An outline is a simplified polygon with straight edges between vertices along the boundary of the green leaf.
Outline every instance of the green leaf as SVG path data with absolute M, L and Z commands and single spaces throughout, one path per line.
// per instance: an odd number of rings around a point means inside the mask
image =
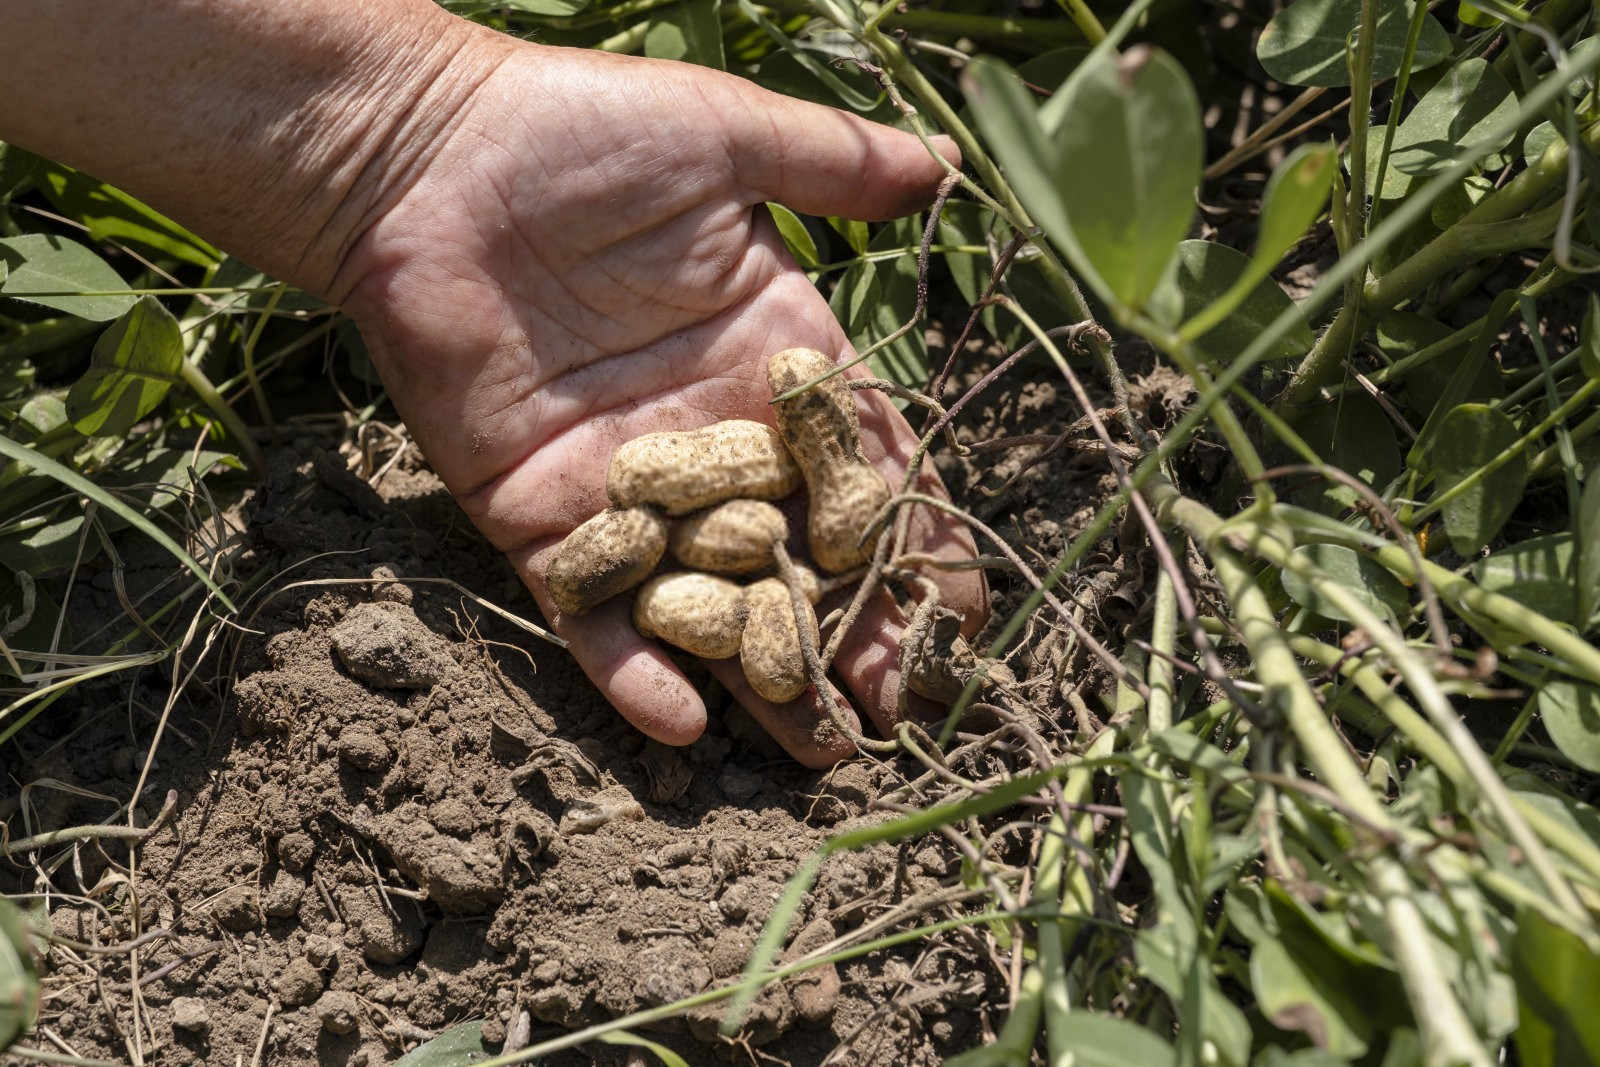
M 831 215 L 826 221 L 833 229 L 845 238 L 847 244 L 856 255 L 861 255 L 866 251 L 870 238 L 870 234 L 867 224 L 863 221 L 847 219 Z
M 1365 394 L 1347 393 L 1338 402 L 1315 407 L 1307 413 L 1297 428 L 1301 436 L 1324 460 L 1365 482 L 1380 493 L 1401 470 L 1401 457 L 1393 424 L 1378 404 Z M 1354 504 L 1358 494 L 1342 483 L 1316 481 L 1291 490 L 1293 498 L 1304 506 L 1328 513 L 1338 513 Z
M 1300 943 L 1292 955 L 1281 941 L 1266 938 L 1256 944 L 1250 959 L 1250 979 L 1259 1007 L 1267 1019 L 1278 1029 L 1303 1032 L 1317 1047 L 1339 1056 L 1354 1058 L 1365 1054 L 1372 1035 L 1372 1024 L 1350 981 L 1361 973 L 1328 952 L 1315 950 L 1313 942 Z
M 1523 154 L 1524 162 L 1531 165 L 1537 161 L 1551 144 L 1562 138 L 1553 121 L 1546 120 L 1533 127 L 1523 138 Z
M 1474 576 L 1484 590 L 1501 594 L 1556 621 L 1573 623 L 1577 621 L 1573 542 L 1571 532 L 1563 532 L 1538 536 L 1501 549 L 1476 562 L 1472 568 Z
M 1273 17 L 1261 34 L 1257 44 L 1257 57 L 1270 77 L 1289 85 L 1335 87 L 1351 83 L 1346 57 L 1347 41 L 1358 25 L 1361 0 L 1296 0 Z M 1403 59 L 1411 11 L 1410 5 L 1389 1 L 1382 4 L 1376 27 L 1373 77 L 1380 80 L 1396 76 Z M 1449 57 L 1452 43 L 1442 25 L 1430 14 L 1425 19 L 1412 70 L 1426 69 Z
M 529 14 L 554 17 L 566 17 L 579 13 L 589 6 L 590 0 L 502 0 L 504 7 Z
M 837 286 L 830 304 L 858 352 L 891 335 L 909 320 L 916 306 L 917 264 L 915 252 L 907 252 L 888 260 L 860 262 L 848 270 Z M 923 388 L 929 376 L 926 339 L 920 324 L 869 357 L 867 364 L 876 375 L 912 388 Z M 882 227 L 869 245 L 869 251 L 916 248 L 921 238 L 921 216 L 897 220 Z
M 1581 768 L 1594 773 L 1600 773 L 1600 688 L 1563 679 L 1545 682 L 1538 691 L 1538 705 L 1542 721 L 1558 749 Z
M 801 267 L 810 270 L 820 266 L 821 262 L 816 244 L 803 222 L 793 211 L 779 204 L 770 202 L 766 205 L 787 247 Z
M 38 978 L 33 957 L 29 949 L 23 916 L 10 900 L 0 897 L 0 1051 L 4 1050 L 31 1029 L 37 1016 L 38 1002 Z
M 625 1031 L 612 1031 L 599 1035 L 599 1040 L 607 1044 L 638 1047 L 646 1049 L 651 1052 L 667 1067 L 689 1067 L 688 1062 L 671 1049 L 658 1043 Z
M 90 367 L 68 393 L 67 410 L 76 430 L 87 436 L 121 436 L 157 407 L 171 386 L 181 381 L 184 352 L 180 328 L 175 318 L 152 296 L 144 296 L 102 335 L 93 348 Z
M 1578 936 L 1548 921 L 1534 909 L 1524 908 L 1519 918 L 1511 955 L 1511 969 L 1518 991 L 1519 1019 L 1516 1041 L 1523 1067 L 1567 1067 L 1571 1065 L 1600 1063 L 1600 1012 L 1595 1012 L 1594 993 L 1600 989 L 1600 959 Z
M 1519 436 L 1513 421 L 1501 411 L 1485 404 L 1469 403 L 1456 406 L 1443 418 L 1430 455 L 1439 494 L 1451 489 L 1515 442 Z M 1521 453 L 1446 503 L 1442 510 L 1442 518 L 1456 551 L 1466 558 L 1488 544 L 1506 523 L 1522 496 L 1528 475 L 1526 455 Z
M 1192 341 L 1196 350 L 1211 363 L 1227 366 L 1278 316 L 1295 304 L 1264 272 L 1253 270 L 1253 261 L 1242 253 L 1219 243 L 1188 239 L 1178 245 L 1178 267 L 1173 282 L 1177 287 L 1182 319 L 1189 324 L 1216 302 L 1232 302 L 1233 310 Z M 1310 326 L 1302 320 L 1282 337 L 1263 359 L 1294 359 L 1302 356 L 1312 348 L 1314 337 Z
M 5 435 L 0 435 L 0 455 L 14 461 L 24 468 L 32 468 L 79 494 L 86 496 L 154 541 L 181 563 L 209 590 L 229 612 L 237 611 L 236 606 L 199 563 L 149 519 L 75 470 Z
M 128 287 L 121 277 L 96 254 L 80 244 L 52 235 L 28 234 L 10 238 L 0 238 L 0 261 L 7 265 L 9 272 L 0 286 L 0 294 L 49 307 L 92 321 L 111 321 L 124 313 L 136 302 L 133 295 L 115 295 Z M 72 295 L 79 293 L 107 293 L 114 295 Z
M 1574 621 L 1581 631 L 1587 631 L 1600 606 L 1600 474 L 1591 473 L 1581 495 L 1576 520 L 1576 528 L 1580 549 L 1577 564 L 1576 587 L 1577 612 Z
M 1119 58 L 1103 57 L 1082 64 L 1040 112 L 1014 72 L 995 61 L 979 59 L 970 64 L 963 82 L 972 109 L 1027 209 L 1101 298 L 1119 309 L 1142 308 L 1168 272 L 1193 215 L 1193 199 L 1201 172 L 1202 134 L 1198 101 L 1183 69 L 1167 54 L 1140 45 Z
M 482 1037 L 482 1020 L 463 1022 L 448 1029 L 394 1062 L 390 1067 L 465 1067 L 492 1058 L 490 1051 L 485 1048 Z
M 1325 208 L 1338 164 L 1337 154 L 1331 145 L 1308 144 L 1296 149 L 1274 171 L 1264 191 L 1256 248 L 1251 261 L 1252 273 L 1265 277 L 1288 250 L 1300 240 Z
M 1370 559 L 1346 547 L 1328 544 L 1309 544 L 1294 549 L 1292 555 L 1309 563 L 1378 614 L 1398 620 L 1405 618 L 1410 606 L 1410 599 L 1404 586 L 1385 569 Z M 1291 598 L 1303 607 L 1323 617 L 1348 622 L 1355 622 L 1336 605 L 1326 600 L 1301 576 L 1286 569 L 1282 574 L 1282 585 Z
M 1063 1048 L 1071 1053 L 1073 1067 L 1169 1067 L 1177 1062 L 1176 1052 L 1168 1043 L 1152 1031 L 1127 1020 L 1105 1014 L 1073 1011 L 1064 1015 L 1069 1029 L 1067 1035 L 1052 1035 L 1063 1039 Z
M 1510 85 L 1486 60 L 1470 57 L 1455 64 L 1439 82 L 1424 95 L 1397 128 L 1381 194 L 1387 199 L 1403 197 L 1415 180 L 1440 172 L 1462 155 L 1505 147 L 1511 135 L 1493 136 L 1498 128 L 1510 129 L 1508 124 L 1518 107 Z M 1377 189 L 1379 153 L 1368 154 L 1368 188 Z
M 19 147 L 0 142 L 0 205 L 4 205 L 33 186 L 39 169 L 43 162 L 38 156 Z M 0 280 L 4 279 L 4 266 L 0 263 Z
M 1600 296 L 1591 291 L 1588 295 L 1588 304 L 1580 331 L 1580 366 L 1588 377 L 1594 380 L 1600 380 Z
M 720 14 L 721 0 L 681 0 L 655 15 L 646 33 L 643 47 L 646 55 L 655 58 L 685 61 L 717 69 L 726 69 L 726 63 Z
M 45 163 L 39 176 L 42 190 L 59 212 L 87 226 L 90 237 L 96 241 L 112 241 L 167 255 L 199 267 L 211 267 L 221 259 L 220 251 L 182 226 L 117 188 L 57 163 Z

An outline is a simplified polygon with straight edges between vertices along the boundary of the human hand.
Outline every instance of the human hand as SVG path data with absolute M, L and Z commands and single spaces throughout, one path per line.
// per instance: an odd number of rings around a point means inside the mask
M 404 172 L 392 175 L 331 288 L 358 323 L 398 410 L 443 480 L 490 542 L 504 551 L 586 672 L 618 710 L 647 735 L 670 744 L 687 744 L 702 733 L 707 712 L 699 695 L 662 649 L 634 633 L 625 597 L 575 619 L 559 616 L 543 589 L 542 570 L 559 538 L 605 505 L 605 470 L 614 447 L 641 434 L 740 417 L 772 423 L 764 357 L 783 348 L 804 345 L 843 359 L 851 347 L 822 297 L 792 261 L 761 203 L 771 199 L 808 213 L 871 219 L 902 215 L 927 204 L 944 170 L 913 137 L 840 112 L 778 96 L 737 78 L 693 66 L 530 45 L 483 33 L 458 54 L 446 76 L 478 79 L 458 111 Z M 881 730 L 896 719 L 898 621 L 892 603 L 880 596 L 857 625 L 835 663 L 838 674 Z M 848 741 L 818 733 L 811 696 L 777 708 L 750 691 L 735 660 L 709 664 L 730 691 L 799 761 L 822 767 L 850 752 Z M 897 486 L 917 438 L 881 392 L 858 392 L 868 455 Z M 974 552 L 966 529 L 923 513 L 912 528 L 922 550 L 957 558 Z M 986 611 L 983 583 L 972 571 L 940 574 L 943 601 L 977 625 Z M 929 464 L 920 488 L 942 492 Z

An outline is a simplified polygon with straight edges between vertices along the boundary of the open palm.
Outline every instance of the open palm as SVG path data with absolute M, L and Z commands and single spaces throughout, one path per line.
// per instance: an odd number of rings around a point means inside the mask
M 362 235 L 338 281 L 397 405 L 444 482 L 485 535 L 508 556 L 582 666 L 618 710 L 648 735 L 675 745 L 690 742 L 705 728 L 705 704 L 664 652 L 632 631 L 625 597 L 577 619 L 557 616 L 539 578 L 549 554 L 563 534 L 604 506 L 605 468 L 616 445 L 641 434 L 739 417 L 771 422 L 764 357 L 784 347 L 808 346 L 843 359 L 850 346 L 821 296 L 791 260 L 761 204 L 772 199 L 806 212 L 870 219 L 905 214 L 927 202 L 944 170 L 913 137 L 845 114 L 768 93 L 747 82 L 703 68 L 506 42 L 467 104 Z M 896 678 L 892 609 L 885 603 L 865 618 L 838 660 L 840 675 L 880 728 L 893 719 Z M 712 669 L 790 752 L 807 763 L 824 765 L 849 750 L 816 738 L 810 697 L 780 709 L 753 694 L 731 660 Z M 916 438 L 892 405 L 878 392 L 859 393 L 868 453 L 892 479 L 903 470 Z M 966 531 L 926 519 L 922 547 L 954 556 L 972 552 Z M 980 579 L 950 579 L 945 600 L 977 622 L 984 609 Z

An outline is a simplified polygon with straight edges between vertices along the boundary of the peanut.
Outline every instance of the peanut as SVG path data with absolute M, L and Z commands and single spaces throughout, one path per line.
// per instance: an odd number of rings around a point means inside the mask
M 802 470 L 809 497 L 807 536 L 813 560 L 825 570 L 838 573 L 863 563 L 872 553 L 877 537 L 862 542 L 863 533 L 890 496 L 888 484 L 862 454 L 859 420 L 854 398 L 842 378 L 836 376 L 793 398 L 774 404 L 780 434 Z M 769 383 L 775 397 L 831 370 L 834 364 L 819 351 L 795 347 L 772 355 L 768 364 Z
M 553 601 L 563 614 L 581 615 L 606 600 L 638 584 L 646 578 L 664 555 L 667 542 L 667 522 L 657 511 L 646 506 L 604 510 L 574 529 L 560 546 L 545 570 L 545 585 Z
M 679 562 L 693 569 L 720 573 L 743 574 L 760 570 L 773 562 L 773 544 L 788 538 L 788 522 L 774 505 L 761 501 L 740 499 L 730 501 L 687 517 L 673 524 L 669 534 L 670 551 Z
M 607 492 L 614 506 L 627 507 L 647 503 L 662 506 L 669 515 L 678 516 L 735 498 L 781 499 L 800 487 L 802 474 L 775 431 L 762 423 L 746 420 L 728 420 L 690 431 L 673 431 L 648 434 L 621 445 L 614 454 L 608 471 Z
M 645 637 L 658 638 L 695 655 L 708 659 L 725 659 L 739 653 L 745 624 L 745 590 L 729 580 L 711 575 L 692 572 L 674 572 L 657 576 L 645 584 L 635 598 L 633 617 L 635 628 Z
M 785 703 L 801 696 L 808 682 L 794 610 L 788 587 L 781 578 L 769 578 L 754 583 L 745 590 L 745 617 L 743 637 L 739 649 L 741 663 L 746 679 L 757 693 L 773 703 Z M 821 597 L 815 577 L 807 568 L 798 567 L 808 601 L 814 604 Z M 813 613 L 806 619 L 812 645 L 817 645 L 819 634 L 816 619 Z

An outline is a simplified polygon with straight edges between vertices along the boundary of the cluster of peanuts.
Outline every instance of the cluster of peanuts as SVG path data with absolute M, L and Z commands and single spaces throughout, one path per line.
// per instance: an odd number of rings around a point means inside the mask
M 876 538 L 864 535 L 891 495 L 887 483 L 862 453 L 859 420 L 852 392 L 841 378 L 833 377 L 774 406 L 778 430 L 750 420 L 729 420 L 693 430 L 649 434 L 621 445 L 613 455 L 606 480 L 610 507 L 579 526 L 563 541 L 547 567 L 544 583 L 562 613 L 577 616 L 637 586 L 632 617 L 637 631 L 709 660 L 738 656 L 749 685 L 766 700 L 781 704 L 799 697 L 808 685 L 797 613 L 788 585 L 779 577 L 757 577 L 775 566 L 774 547 L 788 539 L 788 522 L 774 504 L 805 486 L 807 494 L 807 540 L 811 561 L 826 573 L 839 574 L 863 565 L 874 550 Z M 774 398 L 817 379 L 835 367 L 821 352 L 795 347 L 769 357 L 768 379 Z M 795 565 L 810 604 L 820 599 L 820 582 L 810 568 Z M 813 647 L 819 639 L 815 612 L 803 618 Z M 652 575 L 669 550 L 679 568 Z M 756 578 L 742 586 L 734 578 Z

